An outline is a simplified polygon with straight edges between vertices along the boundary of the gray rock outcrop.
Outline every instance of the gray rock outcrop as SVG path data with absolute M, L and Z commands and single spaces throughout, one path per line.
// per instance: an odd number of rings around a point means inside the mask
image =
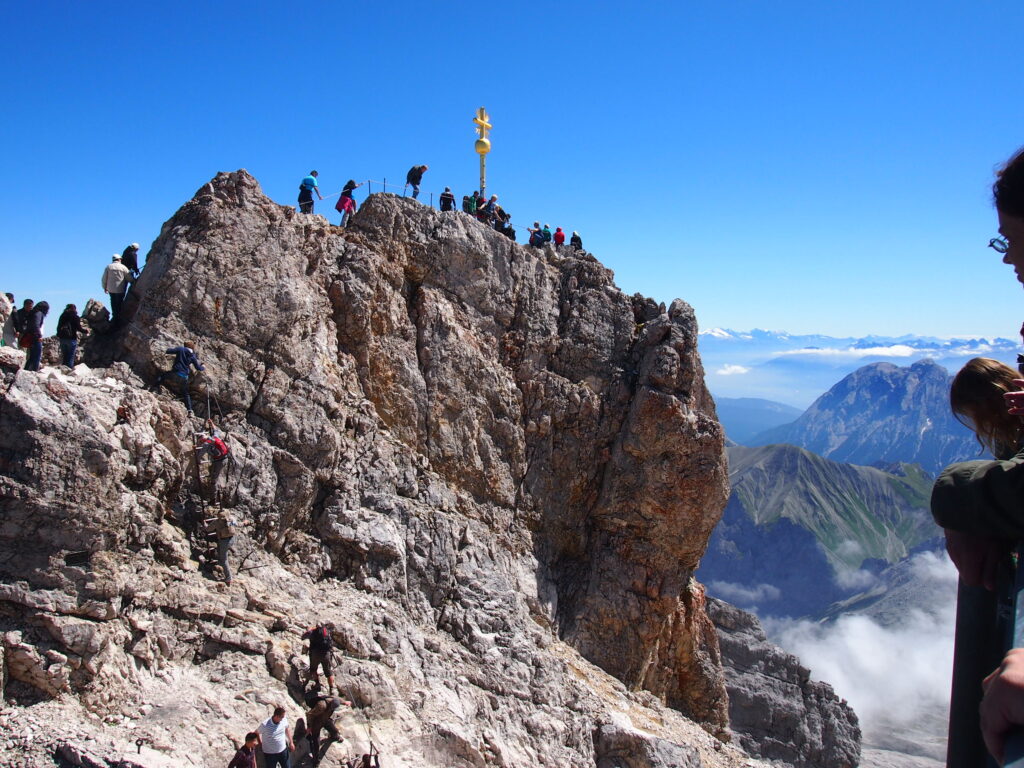
M 858 765 L 860 754 L 860 729 L 856 715 L 845 701 L 838 700 L 828 684 L 811 680 L 808 669 L 802 666 L 796 657 L 769 643 L 756 617 L 719 600 L 708 598 L 708 612 L 717 627 L 729 695 L 729 715 L 733 732 L 738 742 L 749 754 L 801 768 L 814 765 L 848 768 Z

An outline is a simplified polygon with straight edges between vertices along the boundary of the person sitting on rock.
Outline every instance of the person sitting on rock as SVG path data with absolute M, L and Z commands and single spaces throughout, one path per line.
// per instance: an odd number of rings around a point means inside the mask
M 309 680 L 315 681 L 319 686 L 319 668 L 322 668 L 328 682 L 328 694 L 334 689 L 335 681 L 333 669 L 333 639 L 329 625 L 321 624 L 311 628 L 301 636 L 301 640 L 309 640 Z
M 570 239 L 570 246 L 575 250 L 582 250 L 583 246 L 581 237 L 577 231 L 573 231 L 572 235 Z
M 330 742 L 337 742 L 343 740 L 332 718 L 335 712 L 342 706 L 351 706 L 351 702 L 336 697 L 321 694 L 318 684 L 304 694 L 304 700 L 308 709 L 306 721 L 306 734 L 314 762 L 318 762 L 323 757 L 320 753 L 320 733 L 323 728 L 328 731 Z
M 226 768 L 257 768 L 256 755 L 256 750 L 259 740 L 259 734 L 255 732 L 246 733 L 244 745 L 239 748 Z
M 560 250 L 565 241 L 565 234 L 561 227 L 557 227 L 553 237 L 556 250 Z
M 528 228 L 529 236 L 529 245 L 535 247 L 542 247 L 545 243 L 542 230 L 539 222 L 535 221 L 532 228 Z
M 194 366 L 197 371 L 205 371 L 204 367 L 200 362 L 195 351 L 195 342 L 187 342 L 182 346 L 166 349 L 166 354 L 176 356 L 171 370 L 161 373 L 157 379 L 156 386 L 159 387 L 166 379 L 171 378 L 178 387 L 189 416 L 193 416 L 193 406 L 190 394 L 189 385 L 190 368 Z
M 545 244 L 552 242 L 552 232 L 549 224 L 545 223 L 543 228 L 542 233 L 543 240 Z

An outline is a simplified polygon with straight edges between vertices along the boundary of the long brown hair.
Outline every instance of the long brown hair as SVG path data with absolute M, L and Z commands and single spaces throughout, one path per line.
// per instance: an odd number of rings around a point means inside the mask
M 1020 418 L 1009 414 L 1003 395 L 1021 388 L 1013 382 L 1022 375 L 1006 364 L 990 358 L 972 358 L 954 377 L 950 391 L 950 406 L 958 421 L 974 431 L 980 444 L 998 458 L 1007 458 L 1017 451 L 1017 447 L 1022 435 L 1022 422 Z

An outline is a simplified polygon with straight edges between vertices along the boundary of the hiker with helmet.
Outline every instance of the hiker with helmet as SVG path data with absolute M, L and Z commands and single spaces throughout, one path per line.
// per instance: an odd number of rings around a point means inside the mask
M 318 668 L 322 668 L 328 682 L 328 694 L 334 689 L 335 681 L 333 667 L 333 638 L 329 626 L 321 624 L 312 627 L 302 635 L 300 639 L 309 641 L 309 680 L 314 680 L 319 686 L 319 673 Z
M 163 384 L 166 379 L 170 378 L 177 386 L 181 397 L 187 409 L 189 417 L 193 415 L 193 406 L 189 389 L 189 380 L 190 370 L 193 366 L 198 371 L 205 371 L 204 367 L 200 362 L 196 353 L 194 342 L 187 342 L 182 346 L 166 349 L 166 354 L 176 356 L 171 371 L 162 372 L 158 377 L 156 383 L 157 388 Z
M 139 277 L 140 272 L 138 264 L 138 253 L 140 247 L 138 243 L 132 243 L 125 248 L 122 254 L 122 263 L 129 271 L 133 281 Z
M 122 262 L 122 256 L 118 254 L 113 254 L 111 263 L 105 268 L 102 278 L 102 286 L 105 292 L 110 296 L 111 312 L 111 321 L 114 328 L 119 327 L 121 307 L 124 299 L 131 272 Z
M 76 305 L 68 304 L 58 320 L 56 334 L 60 344 L 62 364 L 69 368 L 74 368 L 79 335 L 84 332 Z
M 300 184 L 298 200 L 300 208 L 300 212 L 311 214 L 314 212 L 313 192 L 315 191 L 319 199 L 323 200 L 322 196 L 319 191 L 317 181 L 318 175 L 318 171 L 312 170 L 308 176 L 304 177 Z
M 450 188 L 446 186 L 444 191 L 440 196 L 439 201 L 441 212 L 454 211 L 456 203 L 455 197 Z
M 49 309 L 49 302 L 43 301 L 34 305 L 25 328 L 22 332 L 19 341 L 20 346 L 28 350 L 28 354 L 24 370 L 38 371 L 41 363 L 42 347 L 42 341 L 44 334 L 44 321 Z
M 406 187 L 411 185 L 413 189 L 412 199 L 417 199 L 419 192 L 423 174 L 430 168 L 426 165 L 413 166 L 407 173 Z

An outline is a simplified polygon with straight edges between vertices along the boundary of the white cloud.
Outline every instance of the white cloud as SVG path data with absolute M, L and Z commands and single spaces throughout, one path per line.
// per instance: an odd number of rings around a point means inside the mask
M 798 656 L 811 671 L 814 678 L 830 683 L 840 697 L 847 699 L 860 718 L 866 742 L 879 746 L 897 743 L 912 731 L 919 732 L 923 726 L 934 728 L 936 740 L 941 741 L 949 700 L 955 619 L 956 571 L 946 556 L 923 552 L 912 559 L 911 567 L 917 574 L 942 584 L 949 597 L 939 604 L 908 608 L 903 621 L 896 626 L 882 626 L 867 616 L 846 614 L 833 623 L 823 624 L 800 620 L 766 618 L 763 623 L 772 641 Z
M 707 590 L 714 596 L 743 608 L 748 608 L 766 600 L 778 600 L 781 596 L 780 590 L 771 584 L 761 584 L 750 586 L 718 580 L 707 583 Z
M 869 357 L 890 357 L 907 358 L 915 356 L 923 357 L 928 356 L 930 350 L 916 349 L 907 345 L 895 344 L 895 345 L 871 347 L 821 348 L 803 348 L 778 352 L 775 357 L 812 357 L 858 359 Z
M 714 372 L 718 375 L 727 376 L 748 373 L 751 369 L 745 366 L 730 364 L 726 364 Z
M 867 589 L 875 584 L 877 580 L 874 574 L 862 569 L 854 569 L 852 570 L 842 570 L 836 573 L 835 577 L 835 581 L 838 586 L 844 589 L 862 591 Z

